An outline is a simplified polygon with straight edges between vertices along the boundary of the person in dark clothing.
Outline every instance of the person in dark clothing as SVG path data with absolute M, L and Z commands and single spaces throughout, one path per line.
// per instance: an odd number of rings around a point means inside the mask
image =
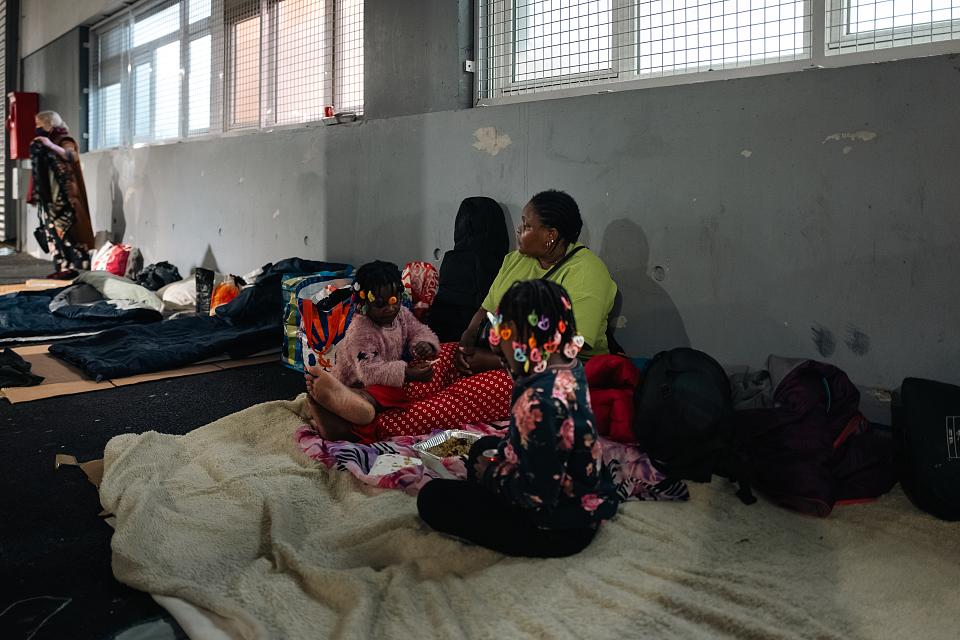
M 509 235 L 503 210 L 496 201 L 485 197 L 471 197 L 463 200 L 456 216 L 454 235 L 455 248 L 445 253 L 440 268 L 438 292 L 431 308 L 428 324 L 437 334 L 441 342 L 454 342 L 459 340 L 474 314 L 483 301 L 509 249 Z
M 433 480 L 424 486 L 418 497 L 419 516 L 434 528 L 511 556 L 560 557 L 575 554 L 590 544 L 601 522 L 615 516 L 619 501 L 602 460 L 594 416 L 589 404 L 587 381 L 577 355 L 585 340 L 577 333 L 570 297 L 560 285 L 540 279 L 515 283 L 503 296 L 497 314 L 491 314 L 489 341 L 514 379 L 512 417 L 506 437 L 488 436 L 472 445 L 468 465 L 471 481 Z

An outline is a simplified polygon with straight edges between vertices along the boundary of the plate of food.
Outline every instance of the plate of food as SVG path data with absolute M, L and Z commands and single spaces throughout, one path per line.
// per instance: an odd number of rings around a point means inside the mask
M 447 430 L 414 445 L 413 449 L 417 450 L 425 466 L 433 471 L 443 478 L 454 479 L 460 479 L 451 471 L 461 468 L 465 471 L 464 464 L 469 454 L 470 449 L 475 442 L 480 439 L 481 435 L 461 430 Z

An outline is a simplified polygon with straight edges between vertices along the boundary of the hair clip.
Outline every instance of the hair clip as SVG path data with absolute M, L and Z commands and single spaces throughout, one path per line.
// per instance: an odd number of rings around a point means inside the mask
M 359 291 L 361 290 L 361 286 L 359 282 L 354 282 L 354 283 L 352 286 L 352 287 L 355 291 Z
M 508 327 L 504 327 L 499 330 L 500 335 L 503 340 L 509 340 L 512 335 L 512 330 Z
M 572 308 L 571 304 L 568 299 L 564 296 L 561 296 L 561 301 L 564 307 L 569 312 Z
M 527 362 L 528 360 L 526 355 L 521 347 L 517 346 L 514 350 L 514 360 L 517 362 Z
M 367 292 L 367 298 L 370 302 L 374 302 L 376 298 L 374 293 L 372 290 Z
M 538 317 L 536 313 L 534 312 L 530 314 L 529 314 L 527 318 L 528 321 L 531 326 L 537 326 L 538 321 Z
M 536 348 L 532 348 L 529 355 L 529 359 L 534 362 L 538 363 L 542 361 L 542 355 L 540 350 Z
M 566 325 L 565 321 L 561 319 L 558 323 L 558 327 L 557 328 L 559 332 L 562 336 L 566 331 Z
M 571 360 L 577 357 L 582 348 L 585 343 L 585 341 L 582 335 L 576 335 L 564 347 L 564 355 Z
M 549 330 L 550 325 L 550 321 L 548 317 L 544 315 L 538 320 L 537 326 L 540 330 L 545 331 Z
M 501 338 L 499 333 L 495 327 L 491 327 L 488 337 L 488 341 L 491 347 L 495 347 L 500 344 Z
M 527 343 L 531 349 L 532 349 L 536 348 L 537 344 L 536 338 L 535 337 L 531 335 L 528 340 Z
M 529 361 L 525 361 L 524 364 L 524 371 L 525 373 L 529 373 L 530 363 Z
M 396 305 L 398 301 L 397 297 L 395 296 L 391 296 L 388 301 L 389 306 L 390 305 Z
M 534 372 L 537 373 L 541 373 L 546 369 L 547 365 L 547 361 L 546 360 L 542 360 L 534 366 Z
M 498 327 L 502 322 L 502 315 L 495 315 L 488 311 L 487 313 L 487 317 L 492 327 Z

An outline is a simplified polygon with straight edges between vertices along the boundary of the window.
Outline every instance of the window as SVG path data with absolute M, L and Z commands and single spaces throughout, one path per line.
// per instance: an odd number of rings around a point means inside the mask
M 778 64 L 777 71 L 812 67 L 830 54 L 960 38 L 960 0 L 776 0 L 480 0 L 478 11 L 478 39 L 481 44 L 477 70 L 478 96 L 480 100 L 624 81 L 640 81 L 669 76 L 733 70 Z
M 836 54 L 851 51 L 862 51 L 956 39 L 960 39 L 960 0 L 831 0 L 828 22 L 829 33 L 828 54 Z
M 250 129 L 315 122 L 324 117 L 326 107 L 363 113 L 363 0 L 157 0 L 140 4 L 94 28 L 92 65 L 93 91 L 91 123 L 93 149 L 145 143 L 239 129 Z

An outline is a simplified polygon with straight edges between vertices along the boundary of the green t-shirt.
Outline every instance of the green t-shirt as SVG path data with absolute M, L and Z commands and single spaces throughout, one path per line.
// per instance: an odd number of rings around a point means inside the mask
M 584 248 L 576 253 L 551 275 L 550 280 L 564 287 L 570 295 L 577 329 L 591 348 L 582 353 L 582 358 L 609 353 L 606 335 L 608 317 L 613 306 L 617 288 L 602 260 L 588 249 Z M 542 278 L 548 270 L 541 267 L 537 260 L 514 251 L 506 255 L 500 269 L 482 305 L 485 310 L 495 312 L 503 295 L 515 282 Z M 581 244 L 577 243 L 568 247 L 568 253 Z

